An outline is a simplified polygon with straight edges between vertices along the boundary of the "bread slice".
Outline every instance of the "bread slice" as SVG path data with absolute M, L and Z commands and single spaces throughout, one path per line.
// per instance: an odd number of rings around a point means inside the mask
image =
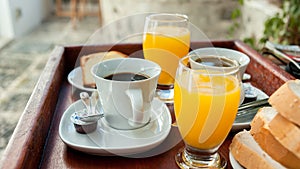
M 288 120 L 282 116 L 278 113 L 269 124 L 270 131 L 277 141 L 287 149 L 297 156 L 299 159 L 300 157 L 300 128 L 293 123 Z
M 229 148 L 231 152 L 234 157 L 240 164 L 246 168 L 257 169 L 272 169 L 276 168 L 277 169 L 281 169 L 286 168 L 270 157 L 258 144 L 254 139 L 250 133 L 250 132 L 245 130 L 240 132 L 235 135 Z
M 300 159 L 291 152 L 277 141 L 273 135 L 272 135 L 269 127 L 269 123 L 276 117 L 278 113 L 277 112 L 274 108 L 270 107 L 264 107 L 260 109 L 259 110 L 251 123 L 251 127 L 250 132 L 252 136 L 253 136 L 255 140 L 266 153 L 267 153 L 274 159 L 283 165 L 289 168 L 294 169 L 300 168 Z M 281 126 L 277 126 L 276 128 L 281 130 Z
M 296 79 L 298 80 L 291 80 L 287 82 L 278 89 L 271 95 L 269 99 L 269 103 L 285 118 L 299 126 L 300 126 L 300 80 Z
M 115 58 L 125 58 L 129 56 L 117 51 L 110 51 L 108 52 L 101 52 L 83 56 L 80 59 L 80 64 L 82 71 L 82 78 L 84 86 L 92 87 L 94 88 L 96 87 L 94 79 L 90 71 L 91 71 L 92 66 L 104 60 Z

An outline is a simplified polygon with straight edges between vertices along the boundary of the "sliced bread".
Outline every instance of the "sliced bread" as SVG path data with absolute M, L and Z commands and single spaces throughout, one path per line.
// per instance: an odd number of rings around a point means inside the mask
M 289 168 L 294 169 L 299 169 L 300 167 L 300 158 L 299 158 L 278 142 L 272 134 L 269 127 L 269 123 L 278 115 L 277 111 L 274 108 L 270 107 L 264 107 L 260 109 L 259 110 L 251 123 L 251 127 L 250 132 L 252 136 L 253 136 L 255 140 L 265 152 L 269 154 L 273 159 L 279 162 L 283 165 Z M 276 127 L 276 130 L 281 129 L 282 125 Z
M 249 131 L 244 130 L 240 132 L 235 135 L 229 148 L 231 152 L 234 157 L 242 166 L 246 168 L 257 169 L 272 169 L 276 168 L 277 169 L 281 169 L 286 168 L 273 159 L 262 149 L 261 148 L 252 136 Z
M 300 126 L 300 80 L 296 79 L 298 80 L 291 80 L 287 82 L 278 89 L 270 96 L 269 101 L 269 102 L 277 111 L 279 113 L 285 118 L 299 126 Z
M 82 78 L 84 86 L 92 87 L 96 87 L 94 79 L 90 71 L 91 71 L 92 66 L 104 60 L 115 58 L 125 58 L 129 56 L 117 51 L 110 51 L 108 52 L 103 52 L 95 53 L 83 56 L 80 59 L 80 64 L 82 71 Z
M 270 131 L 277 141 L 287 149 L 294 154 L 299 158 L 300 158 L 300 128 L 293 123 L 288 120 L 282 116 L 278 113 L 269 124 Z

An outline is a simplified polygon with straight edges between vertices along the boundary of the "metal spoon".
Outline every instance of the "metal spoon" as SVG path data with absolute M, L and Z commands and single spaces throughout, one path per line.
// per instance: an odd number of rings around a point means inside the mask
M 255 107 L 269 106 L 268 99 L 270 98 L 264 98 L 266 99 L 258 100 L 242 104 L 238 109 L 238 111 L 240 111 L 250 109 L 257 108 Z
M 104 114 L 97 113 L 99 114 L 95 114 L 84 116 L 79 116 L 79 120 L 83 121 L 84 122 L 95 122 L 99 120 L 100 118 L 104 117 Z
M 265 99 L 249 102 L 241 105 L 238 109 L 237 118 L 239 117 L 252 115 L 253 113 L 256 114 L 258 109 L 261 107 L 267 106 L 271 106 L 270 105 L 268 102 L 268 99 L 270 98 L 265 98 Z M 253 111 L 254 110 L 256 111 Z
M 98 92 L 93 92 L 91 96 L 91 114 L 96 114 L 96 107 L 99 96 L 98 97 Z
M 92 98 L 90 98 L 89 94 L 86 92 L 81 92 L 80 95 L 80 97 L 82 101 L 86 107 L 87 113 L 80 116 L 79 115 L 79 119 L 85 122 L 93 122 L 98 121 L 102 116 L 103 118 L 103 114 L 96 111 L 96 106 L 98 98 L 98 95 L 96 94 L 92 94 Z
M 88 115 L 91 111 L 91 103 L 89 94 L 86 92 L 81 92 L 80 94 L 80 98 L 83 103 L 85 106 L 87 110 Z
M 267 49 L 275 55 L 276 57 L 283 58 L 289 61 L 291 63 L 288 63 L 288 66 L 292 64 L 293 64 L 293 68 L 294 66 L 296 73 L 297 71 L 299 75 L 300 69 L 300 65 L 294 60 L 289 57 L 285 54 L 275 48 L 274 44 L 270 43 L 272 42 L 267 41 L 265 45 L 266 50 Z
M 299 79 L 300 77 L 300 72 L 298 68 L 293 64 L 291 63 L 293 62 L 289 62 L 286 68 L 286 71 L 289 72 L 295 77 Z

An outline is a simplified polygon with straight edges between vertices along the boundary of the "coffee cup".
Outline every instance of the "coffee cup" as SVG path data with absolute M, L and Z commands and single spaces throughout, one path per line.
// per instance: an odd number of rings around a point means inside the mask
M 200 65 L 195 62 L 198 58 L 209 57 L 219 57 L 223 58 L 223 61 L 228 63 L 232 65 L 235 65 L 235 63 L 229 63 L 233 61 L 238 63 L 239 67 L 239 72 L 241 80 L 245 72 L 249 63 L 250 63 L 250 58 L 245 54 L 236 50 L 224 48 L 216 47 L 206 47 L 204 48 L 199 48 L 194 50 L 189 53 L 189 55 L 193 55 L 194 56 L 190 57 L 191 66 L 196 68 Z M 231 68 L 225 68 L 224 70 L 229 69 Z M 230 61 L 227 60 L 232 60 Z
M 135 58 L 119 58 L 115 59 L 111 59 L 98 63 L 92 67 L 91 72 L 95 80 L 100 101 L 104 114 L 104 121 L 111 127 L 122 130 L 127 130 L 139 128 L 145 125 L 150 121 L 151 113 L 151 103 L 154 98 L 157 85 L 157 81 L 161 71 L 160 66 L 151 61 Z
M 226 72 L 226 71 L 230 71 L 233 69 L 237 69 L 235 68 L 240 66 L 239 65 L 237 61 L 229 59 L 223 56 L 219 56 L 209 55 L 201 56 L 193 54 L 191 54 L 189 58 L 190 65 L 192 69 L 196 69 L 205 68 L 209 69 L 210 67 L 214 67 L 214 70 L 217 66 L 218 67 Z

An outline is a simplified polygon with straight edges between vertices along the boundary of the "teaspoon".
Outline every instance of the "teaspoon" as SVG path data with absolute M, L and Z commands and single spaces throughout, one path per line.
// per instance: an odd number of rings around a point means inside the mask
M 275 47 L 271 42 L 267 41 L 265 45 L 265 47 L 271 51 L 277 56 L 285 59 L 288 60 L 288 61 L 293 63 L 298 69 L 299 71 L 300 69 L 299 63 L 298 65 L 297 62 L 292 59 L 285 54 L 275 48 Z
M 103 114 L 96 111 L 96 107 L 98 96 L 98 95 L 93 93 L 91 99 L 87 92 L 81 92 L 80 95 L 80 97 L 82 101 L 86 107 L 87 113 L 80 116 L 79 115 L 79 119 L 85 122 L 93 122 L 98 121 L 102 116 L 103 118 Z

